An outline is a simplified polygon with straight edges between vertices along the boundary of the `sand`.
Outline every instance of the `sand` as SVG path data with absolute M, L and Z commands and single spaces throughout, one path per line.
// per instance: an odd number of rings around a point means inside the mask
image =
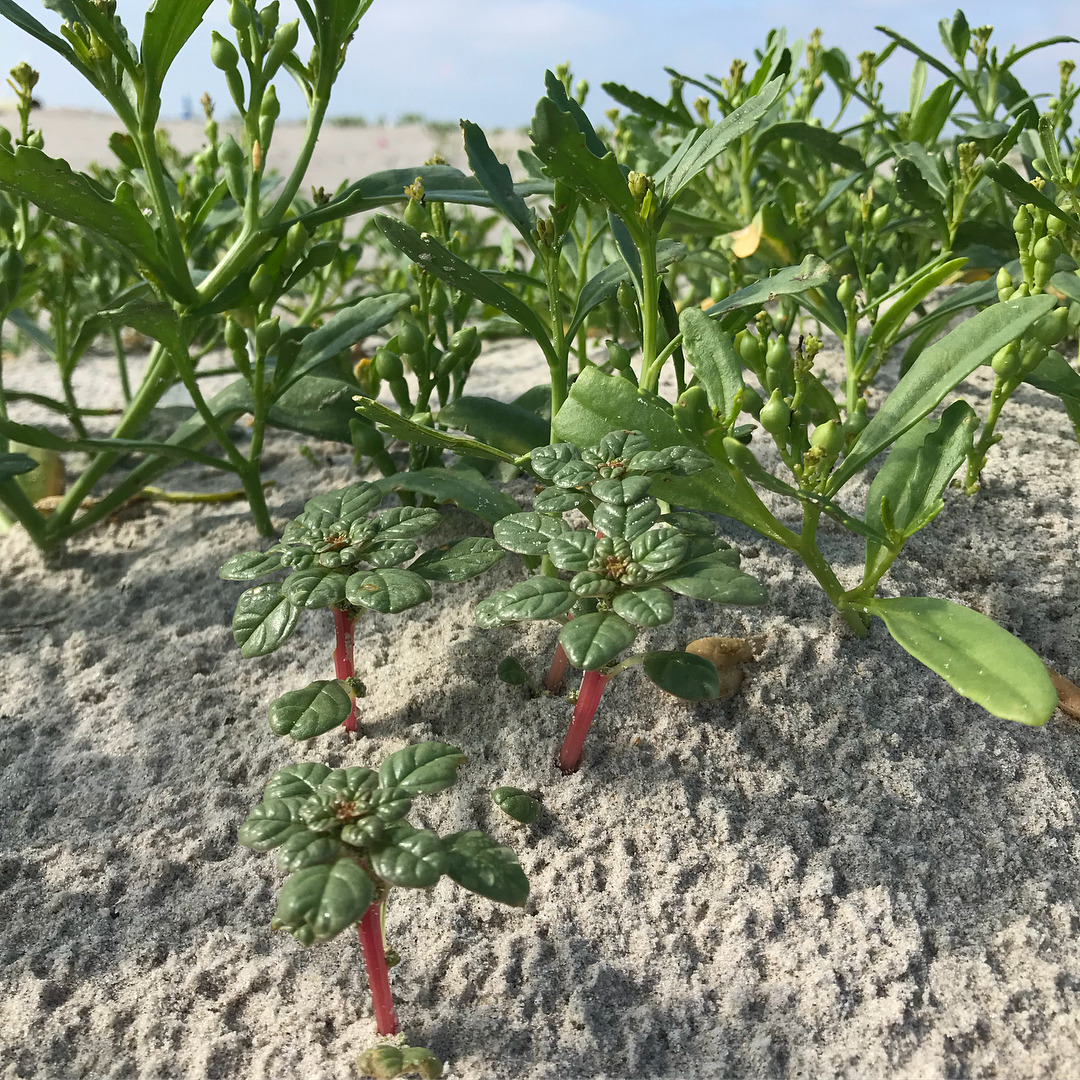
M 388 911 L 388 940 L 403 958 L 391 981 L 407 1039 L 435 1050 L 459 1080 L 609 1080 L 744 1077 L 1073 1077 L 1080 1052 L 1080 729 L 1060 712 L 1038 730 L 992 718 L 898 648 L 878 622 L 865 642 L 847 632 L 808 573 L 791 557 L 732 522 L 717 522 L 770 592 L 764 608 L 720 608 L 688 600 L 647 643 L 672 649 L 706 633 L 761 637 L 761 651 L 734 699 L 691 706 L 664 695 L 632 668 L 609 686 L 577 775 L 563 778 L 552 760 L 572 706 L 500 684 L 493 669 L 511 651 L 536 675 L 550 659 L 554 625 L 484 632 L 473 624 L 474 603 L 522 574 L 515 558 L 475 582 L 445 587 L 412 618 L 368 615 L 359 627 L 356 671 L 368 686 L 358 738 L 332 733 L 303 747 L 270 734 L 265 709 L 274 696 L 331 672 L 329 614 L 306 613 L 293 640 L 269 658 L 243 661 L 229 633 L 232 608 L 244 586 L 216 578 L 225 558 L 259 542 L 242 504 L 198 505 L 144 504 L 72 541 L 59 568 L 47 568 L 19 529 L 0 540 L 0 1078 L 173 1080 L 329 1080 L 355 1075 L 351 1059 L 376 1040 L 359 948 L 351 933 L 308 950 L 268 926 L 280 877 L 271 858 L 239 847 L 235 833 L 273 770 L 298 759 L 370 765 L 407 742 L 435 738 L 458 744 L 470 759 L 453 791 L 417 801 L 418 817 L 440 831 L 481 826 L 517 849 L 533 890 L 525 910 L 503 908 L 444 882 L 428 893 L 395 892 Z M 948 491 L 944 514 L 910 542 L 885 583 L 885 594 L 947 596 L 992 616 L 1065 674 L 1080 682 L 1080 450 L 1058 402 L 1026 388 L 1009 407 L 979 495 Z M 281 525 L 311 496 L 357 477 L 344 447 L 275 433 L 264 454 L 274 520 Z M 493 346 L 477 362 L 474 390 L 510 399 L 540 377 L 542 362 L 527 344 Z M 492 806 L 487 792 L 504 783 L 539 791 L 544 813 L 534 827 L 517 826 Z M 862 543 L 828 525 L 823 544 L 846 584 L 857 580 Z M 29 353 L 4 365 L 10 385 L 48 387 L 48 366 Z M 93 356 L 79 371 L 89 393 L 116 395 L 111 363 Z M 487 530 L 479 520 L 451 507 L 432 543 Z M 166 478 L 174 489 L 221 483 L 189 467 Z M 965 396 L 984 413 L 988 384 L 977 376 Z M 847 505 L 858 510 L 866 487 L 852 483 Z

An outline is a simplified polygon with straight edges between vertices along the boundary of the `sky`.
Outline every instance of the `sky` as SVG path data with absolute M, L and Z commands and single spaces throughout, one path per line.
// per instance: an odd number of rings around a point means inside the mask
M 586 109 L 599 120 L 611 103 L 599 85 L 610 80 L 666 100 L 669 85 L 665 65 L 699 78 L 705 72 L 725 77 L 734 58 L 752 59 L 770 27 L 785 26 L 792 41 L 821 26 L 825 46 L 839 45 L 852 59 L 863 49 L 881 49 L 888 39 L 874 28 L 878 23 L 892 27 L 935 55 L 944 56 L 937 28 L 938 19 L 952 16 L 952 6 L 926 0 L 835 0 L 828 4 L 797 0 L 404 0 L 376 0 L 360 26 L 332 101 L 330 114 L 393 122 L 407 113 L 450 122 L 465 117 L 490 128 L 527 126 L 542 90 L 544 69 L 569 60 L 576 78 L 585 77 L 592 88 Z M 1016 0 L 978 0 L 964 8 L 971 26 L 991 24 L 1000 50 L 1057 35 L 1080 36 L 1080 4 L 1073 0 L 1018 4 Z M 178 116 L 206 90 L 220 103 L 219 115 L 227 115 L 231 108 L 221 75 L 207 59 L 210 29 L 228 32 L 226 0 L 214 0 L 202 27 L 181 53 L 166 83 L 163 115 Z M 95 93 L 56 55 L 0 18 L 0 72 L 25 59 L 43 73 L 36 94 L 46 106 L 96 108 Z M 1057 46 L 1023 59 L 1014 70 L 1028 89 L 1056 90 L 1058 61 L 1069 56 L 1080 62 L 1080 46 Z M 897 108 L 906 103 L 911 60 L 896 54 L 882 69 L 888 103 Z M 137 38 L 149 0 L 118 0 L 118 9 L 132 36 Z M 304 107 L 296 88 L 279 85 L 284 117 L 300 118 Z M 39 0 L 21 0 L 28 11 L 54 29 L 60 22 Z M 290 18 L 291 1 L 282 0 L 283 18 Z

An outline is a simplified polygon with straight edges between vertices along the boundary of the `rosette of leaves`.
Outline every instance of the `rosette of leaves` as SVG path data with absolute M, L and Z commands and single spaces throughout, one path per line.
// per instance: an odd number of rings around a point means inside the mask
M 713 523 L 703 515 L 678 511 L 665 513 L 657 499 L 647 495 L 652 481 L 660 475 L 688 476 L 711 466 L 709 457 L 695 448 L 681 446 L 652 451 L 648 439 L 640 432 L 622 431 L 607 434 L 598 446 L 581 449 L 567 442 L 540 448 L 532 453 L 532 471 L 548 485 L 534 497 L 534 511 L 506 516 L 494 525 L 495 538 L 505 550 L 528 556 L 542 556 L 565 577 L 543 572 L 489 597 L 478 606 L 475 618 L 485 629 L 522 621 L 556 619 L 564 624 L 558 641 L 572 664 L 588 672 L 606 667 L 633 644 L 639 631 L 669 623 L 674 615 L 674 594 L 723 604 L 762 604 L 766 598 L 762 584 L 739 569 L 739 553 L 715 535 Z M 692 700 L 715 696 L 716 670 L 709 662 L 688 653 L 649 653 L 644 659 L 646 673 L 663 689 Z M 567 511 L 579 510 L 588 521 L 576 528 L 563 517 Z
M 389 988 L 381 911 L 392 888 L 425 889 L 445 875 L 472 892 L 511 906 L 523 906 L 529 894 L 528 882 L 513 852 L 482 831 L 464 830 L 441 837 L 431 830 L 417 828 L 407 821 L 415 796 L 443 791 L 455 783 L 459 766 L 467 760 L 458 748 L 442 742 L 412 744 L 388 756 L 377 770 L 356 766 L 333 769 L 316 762 L 301 762 L 276 772 L 238 834 L 241 844 L 259 852 L 276 850 L 278 867 L 288 875 L 280 890 L 272 928 L 286 930 L 305 946 L 327 940 L 358 924 L 380 1034 L 394 1034 L 397 1027 Z
M 312 738 L 352 719 L 355 699 L 364 690 L 354 677 L 352 633 L 356 620 L 367 610 L 390 614 L 404 612 L 431 598 L 431 581 L 460 582 L 482 573 L 505 556 L 501 546 L 489 538 L 472 537 L 418 554 L 418 540 L 440 524 L 439 510 L 403 505 L 377 511 L 384 494 L 376 484 L 360 482 L 307 501 L 303 513 L 286 526 L 280 540 L 264 551 L 245 551 L 228 560 L 218 573 L 228 580 L 251 580 L 287 570 L 285 579 L 253 586 L 239 596 L 233 619 L 233 634 L 245 658 L 269 655 L 290 638 L 304 609 L 332 609 L 336 629 L 335 680 L 319 680 L 280 697 L 270 706 L 270 724 L 275 733 L 303 740 Z

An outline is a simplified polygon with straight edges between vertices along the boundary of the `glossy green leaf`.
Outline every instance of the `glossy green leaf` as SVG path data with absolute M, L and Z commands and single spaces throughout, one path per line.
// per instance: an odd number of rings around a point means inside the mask
M 816 255 L 807 254 L 799 266 L 786 267 L 773 274 L 737 291 L 730 296 L 706 309 L 706 313 L 711 319 L 737 309 L 759 306 L 785 295 L 796 295 L 820 287 L 828 282 L 833 273 L 830 265 Z
M 721 561 L 706 558 L 696 560 L 679 567 L 673 576 L 664 579 L 661 584 L 677 593 L 716 603 L 751 605 L 764 604 L 767 599 L 766 589 L 756 579 Z
M 200 25 L 211 0 L 154 0 L 145 15 L 141 52 L 141 58 L 149 86 L 160 91 L 166 73 L 182 47 Z
M 450 403 L 439 412 L 439 422 L 448 427 L 464 431 L 475 438 L 518 456 L 525 455 L 535 448 L 548 443 L 550 434 L 549 423 L 535 413 L 520 406 L 487 397 L 465 395 Z
M 279 869 L 287 873 L 291 873 L 312 866 L 331 863 L 341 856 L 345 850 L 340 840 L 324 833 L 317 833 L 306 830 L 291 834 L 278 849 L 277 862 Z
M 462 509 L 478 515 L 493 524 L 505 516 L 520 511 L 517 502 L 510 496 L 494 487 L 489 480 L 476 470 L 466 466 L 458 465 L 452 468 L 430 468 L 396 473 L 377 481 L 382 491 L 405 490 L 429 496 L 440 503 L 454 502 Z
M 558 639 L 571 663 L 576 667 L 585 670 L 595 670 L 614 660 L 621 652 L 634 643 L 637 630 L 617 614 L 610 612 L 595 612 L 577 616 L 564 626 Z
M 22 453 L 1 453 L 0 458 L 0 482 L 31 472 L 38 467 L 39 462 L 29 455 Z
M 816 157 L 824 164 L 835 164 L 848 171 L 861 172 L 867 167 L 856 147 L 846 144 L 841 135 L 826 128 L 799 121 L 784 121 L 766 126 L 754 141 L 753 150 L 758 154 L 774 143 L 785 139 L 790 140 Z M 786 164 L 787 159 L 781 150 L 782 157 Z
M 380 513 L 375 519 L 378 530 L 379 541 L 389 540 L 410 539 L 420 537 L 431 531 L 441 523 L 441 515 L 436 509 L 425 507 L 400 506 L 391 508 Z
M 568 611 L 576 601 L 576 597 L 571 593 L 569 585 L 561 579 L 537 576 L 518 583 L 497 595 L 495 609 L 501 621 L 532 621 L 558 617 Z
M 959 694 L 972 700 L 996 716 L 1028 725 L 1042 725 L 1057 707 L 1058 697 L 1043 662 L 1030 648 L 986 616 L 964 606 L 940 598 L 904 597 L 889 599 L 875 599 L 865 606 L 870 613 L 881 618 L 892 637 L 909 653 L 947 681 Z
M 265 800 L 273 798 L 307 798 L 316 793 L 319 786 L 331 770 L 323 764 L 312 762 L 301 762 L 286 767 L 276 772 L 268 783 L 264 795 Z
M 81 72 L 87 71 L 75 55 L 69 44 L 62 38 L 48 29 L 13 0 L 0 0 L 0 17 L 14 25 L 58 53 Z
M 461 886 L 473 892 L 495 901 L 518 907 L 524 906 L 529 894 L 528 882 L 514 852 L 477 829 L 450 834 L 442 840 L 449 859 L 448 875 Z
M 288 735 L 297 740 L 307 740 L 334 729 L 344 723 L 352 710 L 353 700 L 345 683 L 341 680 L 318 680 L 301 689 L 287 692 L 272 703 L 269 709 L 269 724 L 273 732 L 280 736 Z
M 543 514 L 563 514 L 579 507 L 589 498 L 584 491 L 570 491 L 555 487 L 550 487 L 543 490 L 534 496 L 533 505 L 536 511 Z
M 531 453 L 531 471 L 538 477 L 546 481 L 551 481 L 556 474 L 566 465 L 571 462 L 581 462 L 580 451 L 576 445 L 564 442 L 538 447 Z
M 971 451 L 975 432 L 979 424 L 978 417 L 966 402 L 958 401 L 949 406 L 938 422 L 925 418 L 912 427 L 894 443 L 884 463 L 871 484 L 867 495 L 865 516 L 867 524 L 884 535 L 889 528 L 907 537 L 926 526 L 944 507 L 942 495 L 952 477 Z M 883 550 L 883 544 L 868 539 L 866 547 L 867 566 L 871 564 Z
M 278 847 L 295 834 L 307 832 L 307 828 L 298 815 L 303 799 L 280 796 L 272 798 L 268 797 L 254 807 L 240 828 L 238 838 L 242 845 L 257 851 L 266 851 Z
M 643 668 L 649 679 L 666 692 L 682 699 L 693 702 L 714 699 L 720 696 L 721 686 L 718 670 L 711 661 L 703 657 L 680 651 L 656 651 L 648 653 L 643 663 Z
M 741 360 L 735 348 L 733 340 L 717 323 L 698 307 L 690 306 L 682 311 L 679 318 L 680 329 L 683 335 L 683 350 L 700 383 L 706 390 L 710 406 L 722 424 L 733 422 L 735 409 L 744 387 Z
M 685 118 L 679 113 L 651 97 L 644 95 L 615 82 L 604 82 L 601 87 L 612 99 L 638 115 L 678 129 L 685 127 Z
M 388 756 L 379 768 L 379 785 L 384 788 L 400 788 L 410 795 L 431 793 L 443 790 L 453 785 L 457 777 L 457 770 L 467 759 L 457 747 L 439 741 L 430 741 L 410 745 Z
M 290 875 L 281 889 L 272 927 L 289 931 L 304 945 L 305 940 L 324 941 L 331 939 L 343 930 L 359 922 L 375 898 L 375 888 L 369 876 L 351 857 L 341 857 L 335 863 L 312 866 Z M 306 928 L 308 935 L 301 933 Z
M 251 588 L 242 593 L 237 603 L 233 619 L 233 634 L 243 657 L 249 658 L 266 655 L 273 652 L 290 637 L 295 629 L 301 609 L 292 604 L 282 593 L 279 583 L 268 583 Z
M 374 543 L 365 554 L 365 560 L 371 568 L 386 568 L 398 566 L 414 558 L 417 553 L 417 546 L 415 542 L 410 540 L 392 540 L 385 543 Z
M 440 546 L 426 552 L 410 565 L 409 569 L 427 580 L 449 582 L 460 582 L 469 580 L 487 571 L 505 557 L 505 552 L 495 540 L 481 537 L 470 537 L 454 543 Z
M 347 578 L 345 574 L 316 567 L 304 570 L 298 570 L 289 575 L 281 585 L 281 590 L 291 603 L 299 607 L 314 609 L 340 606 L 345 602 Z
M 591 494 L 603 502 L 616 507 L 628 507 L 639 502 L 647 495 L 651 481 L 646 475 L 628 475 L 621 478 L 613 478 L 598 480 L 592 485 Z
M 276 429 L 295 432 L 315 438 L 346 443 L 351 443 L 350 422 L 355 419 L 355 386 L 343 380 L 308 374 L 293 383 L 276 399 L 267 412 L 267 424 Z
M 398 569 L 378 569 L 354 573 L 347 579 L 346 594 L 349 603 L 371 609 L 386 614 L 396 614 L 413 607 L 431 598 L 431 589 L 423 577 L 408 570 Z
M 956 98 L 960 92 L 952 80 L 946 80 L 933 89 L 924 101 L 912 112 L 907 133 L 909 140 L 928 147 L 936 145 L 941 133 L 953 110 Z
M 219 578 L 226 580 L 249 580 L 272 573 L 281 568 L 280 552 L 265 552 L 253 550 L 239 553 L 228 560 L 219 570 Z
M 689 539 L 673 528 L 658 528 L 650 530 L 634 539 L 631 546 L 632 558 L 652 574 L 659 574 L 675 568 L 687 558 L 689 547 Z
M 469 165 L 477 179 L 492 198 L 493 203 L 514 226 L 530 246 L 534 241 L 532 235 L 536 220 L 536 213 L 529 208 L 520 194 L 515 189 L 510 170 L 493 153 L 481 128 L 469 120 L 460 121 L 464 146 Z
M 930 293 L 968 263 L 967 258 L 958 258 L 950 261 L 922 276 L 893 302 L 889 308 L 880 314 L 869 335 L 869 344 L 874 347 L 891 342 L 894 336 L 917 306 L 923 302 Z
M 993 306 L 964 321 L 946 336 L 924 351 L 888 397 L 851 448 L 829 480 L 828 493 L 832 495 L 879 453 L 935 408 L 947 394 L 981 365 L 989 362 L 998 350 L 1020 337 L 1044 314 L 1056 305 L 1055 298 L 1043 295 L 1010 300 Z
M 898 195 L 917 210 L 927 214 L 933 219 L 939 218 L 943 211 L 943 205 L 940 197 L 926 178 L 915 161 L 905 156 L 897 161 L 895 178 Z
M 335 522 L 342 522 L 349 524 L 368 514 L 378 506 L 384 496 L 378 485 L 363 480 L 352 485 L 313 497 L 305 503 L 305 514 L 314 513 L 325 516 L 326 527 Z
M 577 531 L 555 539 L 548 544 L 547 553 L 554 566 L 559 569 L 576 573 L 587 569 L 595 551 L 597 539 L 593 533 L 582 531 Z
M 547 328 L 531 307 L 488 276 L 451 252 L 429 233 L 420 234 L 402 222 L 388 216 L 380 214 L 375 216 L 375 223 L 387 240 L 430 275 L 501 311 L 519 323 L 543 350 L 550 364 L 558 364 Z
M 377 773 L 365 767 L 357 766 L 331 769 L 318 786 L 318 793 L 321 798 L 325 796 L 339 796 L 349 801 L 354 801 L 362 797 L 369 798 L 377 788 Z
M 514 820 L 522 824 L 532 824 L 539 816 L 541 808 L 538 800 L 521 789 L 510 786 L 505 786 L 494 789 L 491 793 L 492 800 L 501 811 Z
M 619 592 L 613 599 L 612 606 L 614 612 L 629 623 L 641 627 L 651 628 L 670 622 L 674 615 L 674 607 L 670 595 L 663 588 L 645 588 L 632 591 Z
M 609 536 L 631 540 L 648 530 L 656 521 L 660 514 L 660 509 L 655 499 L 646 499 L 630 506 L 619 506 L 608 503 L 602 503 L 597 506 L 593 515 L 593 524 L 597 530 Z
M 526 512 L 507 516 L 494 524 L 493 530 L 495 539 L 507 550 L 524 555 L 544 555 L 550 540 L 564 535 L 571 531 L 568 525 L 558 518 L 531 512 Z
M 449 858 L 440 838 L 431 830 L 399 830 L 393 834 L 392 842 L 373 846 L 371 853 L 372 870 L 392 885 L 410 888 L 424 888 L 435 884 L 448 868 Z

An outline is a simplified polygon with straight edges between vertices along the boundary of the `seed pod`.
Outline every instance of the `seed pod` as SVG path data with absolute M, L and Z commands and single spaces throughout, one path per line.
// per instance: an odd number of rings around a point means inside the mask
M 1051 215 L 1047 217 L 1046 228 L 1048 235 L 1058 237 L 1064 233 L 1067 224 L 1059 218 Z
M 856 289 L 854 284 L 850 275 L 844 275 L 841 280 L 837 290 L 837 300 L 847 313 L 854 309 L 856 294 Z
M 716 426 L 705 389 L 699 385 L 690 387 L 681 394 L 675 406 L 675 418 L 679 428 L 687 437 L 696 442 L 703 442 L 708 431 Z
M 1062 251 L 1062 244 L 1055 236 L 1044 236 L 1037 241 L 1034 247 L 1033 253 L 1037 262 L 1053 265 Z
M 888 274 L 884 269 L 883 265 L 879 263 L 871 274 L 868 283 L 870 296 L 879 297 L 885 294 L 892 283 Z M 879 209 L 887 209 L 887 207 L 883 207 Z
M 430 226 L 430 219 L 427 209 L 418 201 L 411 198 L 404 209 L 404 220 L 407 225 L 419 232 L 426 232 Z
M 746 413 L 757 419 L 764 405 L 764 402 L 760 394 L 752 387 L 747 386 L 743 389 L 741 401 L 741 411 Z
M 624 372 L 631 367 L 631 355 L 630 351 L 620 344 L 612 339 L 607 339 L 606 344 L 609 362 L 617 371 Z
M 762 375 L 764 356 L 758 339 L 751 331 L 743 330 L 735 338 L 736 347 L 743 362 L 755 374 Z
M 402 380 L 404 372 L 401 357 L 384 346 L 377 348 L 374 359 L 375 369 L 380 378 L 390 382 L 397 380 Z
M 223 71 L 237 70 L 239 62 L 239 55 L 237 50 L 231 42 L 217 31 L 212 31 L 211 40 L 210 57 L 214 66 Z
M 280 317 L 274 316 L 273 318 L 262 321 L 257 327 L 255 333 L 256 348 L 258 355 L 264 356 L 276 345 L 281 335 L 280 324 Z
M 246 201 L 247 187 L 243 168 L 245 158 L 242 150 L 231 134 L 226 134 L 218 150 L 218 158 L 223 168 L 227 185 L 231 195 L 238 204 L 242 205 Z
M 1027 341 L 1023 348 L 1020 359 L 1020 373 L 1026 375 L 1036 368 L 1048 354 L 1048 348 L 1037 340 Z
M 725 279 L 718 277 L 712 277 L 710 283 L 710 297 L 714 303 L 719 303 L 727 298 L 731 291 L 730 283 Z
M 276 121 L 280 114 L 281 108 L 275 89 L 272 84 L 267 89 L 264 95 L 260 111 L 259 128 L 259 141 L 265 151 L 270 145 Z
M 299 20 L 294 20 L 279 27 L 275 35 L 264 66 L 264 78 L 274 73 L 297 46 L 299 39 Z
M 272 0 L 272 2 L 262 9 L 258 14 L 260 24 L 265 35 L 272 35 L 277 28 L 280 16 L 278 0 Z
M 404 320 L 397 334 L 398 347 L 401 352 L 407 354 L 413 354 L 421 352 L 426 344 L 426 336 L 417 324 L 410 320 Z
M 815 428 L 810 440 L 811 447 L 820 450 L 827 458 L 835 458 L 843 448 L 845 440 L 845 434 L 841 424 L 834 420 L 829 420 Z
M 41 150 L 44 146 L 44 134 L 39 130 L 34 130 L 30 135 L 25 144 L 32 149 Z
M 869 422 L 867 411 L 867 403 L 865 399 L 861 398 L 855 402 L 855 410 L 846 417 L 844 423 L 845 438 L 853 441 L 865 428 Z
M 1035 338 L 1044 345 L 1048 347 L 1056 345 L 1063 340 L 1068 332 L 1068 309 L 1063 306 L 1059 306 L 1040 318 L 1031 329 Z
M 404 378 L 393 379 L 388 380 L 388 384 L 395 401 L 402 410 L 411 413 L 412 409 L 412 403 L 410 398 L 408 385 Z
M 1013 379 L 1019 373 L 1020 363 L 1019 346 L 1015 341 L 998 350 L 992 359 L 991 366 L 996 376 L 1003 380 Z
M 758 419 L 764 429 L 778 441 L 786 442 L 787 438 L 790 433 L 791 412 L 789 406 L 778 390 L 773 390 L 768 402 L 763 406 Z
M 267 264 L 261 264 L 253 274 L 249 284 L 249 291 L 257 303 L 262 304 L 270 297 L 274 287 L 274 277 Z
M 459 330 L 450 338 L 448 353 L 454 353 L 461 363 L 472 363 L 479 356 L 482 345 L 476 326 L 469 326 Z
M 285 261 L 290 264 L 294 264 L 302 255 L 308 241 L 308 234 L 304 225 L 297 221 L 289 230 L 286 237 Z
M 1003 265 L 997 274 L 996 283 L 998 293 L 999 301 L 1004 302 L 1011 298 L 1015 291 L 1012 278 L 1007 269 Z
M 891 214 L 891 208 L 888 204 L 884 204 L 872 212 L 871 221 L 872 226 L 875 231 L 881 230 L 887 223 Z

